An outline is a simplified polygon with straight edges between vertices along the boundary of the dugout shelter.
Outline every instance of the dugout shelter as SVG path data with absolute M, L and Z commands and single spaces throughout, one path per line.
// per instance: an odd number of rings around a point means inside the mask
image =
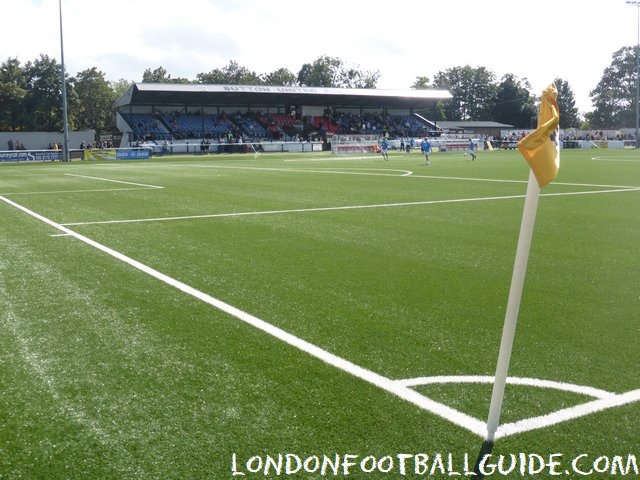
M 134 83 L 117 102 L 117 126 L 123 135 L 120 146 L 131 146 L 140 141 L 197 141 L 205 138 L 214 142 L 233 142 L 240 138 L 250 142 L 298 139 L 317 140 L 342 128 L 354 128 L 353 124 L 345 127 L 345 123 L 356 121 L 360 122 L 355 128 L 372 128 L 381 135 L 383 126 L 375 123 L 380 119 L 402 128 L 417 127 L 421 123 L 416 113 L 425 118 L 433 118 L 437 103 L 450 100 L 452 96 L 447 90 L 422 90 L 358 89 L 284 86 L 147 83 Z M 438 132 L 439 126 L 429 121 L 422 126 L 432 132 Z

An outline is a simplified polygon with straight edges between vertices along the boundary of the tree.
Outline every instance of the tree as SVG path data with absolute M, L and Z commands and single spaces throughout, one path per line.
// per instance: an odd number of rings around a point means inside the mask
M 0 130 L 7 131 L 14 131 L 23 129 L 25 120 L 26 112 L 23 106 L 23 100 L 27 94 L 26 75 L 17 58 L 10 58 L 0 66 Z
M 216 68 L 207 73 L 202 72 L 196 75 L 197 83 L 202 84 L 228 84 L 229 82 L 226 74 L 220 69 Z
M 467 66 L 450 68 L 443 72 L 438 72 L 434 79 L 434 87 L 449 90 L 454 98 L 445 105 L 447 120 L 477 120 L 489 118 L 495 101 L 496 87 L 494 82 L 495 74 L 483 67 L 475 68 Z
M 262 81 L 259 75 L 245 67 L 240 66 L 236 61 L 230 61 L 229 64 L 221 69 L 215 69 L 208 73 L 200 73 L 196 75 L 197 82 L 201 84 L 220 84 L 243 85 L 261 85 Z
M 298 74 L 297 78 L 299 86 L 320 87 L 338 87 L 339 73 L 343 66 L 343 62 L 337 58 L 324 55 L 317 59 L 312 63 L 304 63 Z
M 589 117 L 589 121 L 592 128 L 610 128 L 631 127 L 635 125 L 635 109 L 637 68 L 636 61 L 638 52 L 636 47 L 624 47 L 614 53 L 611 65 L 605 69 L 602 77 L 595 89 L 590 92 L 590 96 L 595 109 Z
M 25 122 L 25 129 L 32 131 L 62 131 L 62 98 L 61 85 L 62 67 L 53 59 L 41 54 L 40 58 L 32 62 L 28 62 L 25 67 L 27 91 L 24 101 L 24 108 L 29 114 Z M 68 81 L 66 86 L 68 107 L 74 104 L 74 96 L 72 86 Z M 73 129 L 73 118 L 69 114 L 69 126 Z
M 78 73 L 74 82 L 78 102 L 74 110 L 74 115 L 76 122 L 76 128 L 89 130 L 91 129 L 95 130 L 97 134 L 114 132 L 116 128 L 115 121 L 115 110 L 116 92 L 105 78 L 105 74 L 94 67 Z
M 416 77 L 415 83 L 411 85 L 410 89 L 423 90 L 433 88 L 430 81 L 429 77 L 423 76 L 419 76 L 421 77 Z
M 580 123 L 578 116 L 578 110 L 575 104 L 575 99 L 574 94 L 567 81 L 557 77 L 554 82 L 558 91 L 557 99 L 560 116 L 560 129 L 576 128 L 579 127 Z
M 161 83 L 184 84 L 194 83 L 186 78 L 171 78 L 171 76 L 164 67 L 161 66 L 152 71 L 148 68 L 144 71 L 142 79 L 142 83 Z
M 297 78 L 299 86 L 338 88 L 375 88 L 380 75 L 378 71 L 374 72 L 362 71 L 354 67 L 347 69 L 340 58 L 323 55 L 318 58 L 312 63 L 303 64 L 298 74 Z
M 468 104 L 469 106 L 468 111 L 471 119 L 476 120 L 480 120 L 490 118 L 495 102 L 496 91 L 495 78 L 495 74 L 484 67 L 480 67 L 473 70 L 472 82 Z
M 531 87 L 526 79 L 521 80 L 512 74 L 507 74 L 502 77 L 501 81 L 497 86 L 492 118 L 496 121 L 505 124 L 512 125 L 517 128 L 530 128 L 535 127 L 535 121 L 537 113 L 535 103 L 535 97 L 530 94 Z
M 126 93 L 130 86 L 132 82 L 125 79 L 119 79 L 118 81 L 110 82 L 110 86 L 114 91 L 116 100 Z
M 535 104 L 537 97 L 532 94 L 528 81 L 509 74 L 502 77 L 499 83 L 495 83 L 495 74 L 484 67 L 475 68 L 468 65 L 450 68 L 440 72 L 434 77 L 418 76 L 410 89 L 447 89 L 453 94 L 453 100 L 437 103 L 421 113 L 435 120 L 494 120 L 521 128 L 534 127 L 537 111 Z M 62 129 L 61 66 L 44 54 L 37 59 L 22 66 L 17 59 L 10 58 L 0 65 L 0 129 L 7 131 L 26 130 L 49 130 L 58 131 Z M 181 83 L 331 87 L 336 88 L 375 88 L 380 76 L 379 72 L 364 71 L 357 67 L 347 67 L 341 59 L 324 55 L 311 62 L 303 64 L 297 75 L 285 67 L 266 74 L 258 74 L 232 60 L 224 67 L 197 74 L 196 80 L 173 78 L 163 66 L 145 70 L 142 82 Z M 635 48 L 624 47 L 612 55 L 612 63 L 605 71 L 597 87 L 590 94 L 596 110 L 583 114 L 588 128 L 610 128 L 631 127 L 635 125 L 636 87 L 637 72 Z M 66 78 L 69 128 L 84 128 L 93 129 L 100 133 L 115 130 L 115 116 L 114 103 L 131 85 L 131 81 L 106 82 L 104 72 L 91 68 L 78 73 L 74 79 Z M 566 81 L 556 77 L 561 128 L 581 127 L 573 92 Z
M 375 88 L 380 75 L 379 71 L 374 72 L 362 71 L 356 68 L 350 68 L 348 69 L 341 69 L 338 76 L 338 86 L 341 88 Z
M 230 61 L 228 65 L 223 70 L 228 80 L 228 83 L 236 85 L 260 85 L 261 81 L 259 75 L 254 71 L 250 71 L 248 68 L 241 66 L 235 61 Z
M 296 75 L 286 68 L 281 68 L 263 76 L 262 77 L 262 82 L 264 85 L 283 86 L 294 86 L 296 83 Z
M 430 118 L 436 121 L 443 121 L 447 119 L 446 115 L 445 104 L 442 100 L 438 100 L 434 106 L 433 110 L 420 112 L 428 118 Z M 410 88 L 417 90 L 425 90 L 434 88 L 431 84 L 430 79 L 425 76 L 416 77 L 414 84 Z
M 152 71 L 150 68 L 145 69 L 142 78 L 142 83 L 169 83 L 170 76 L 167 71 L 164 67 L 161 66 Z

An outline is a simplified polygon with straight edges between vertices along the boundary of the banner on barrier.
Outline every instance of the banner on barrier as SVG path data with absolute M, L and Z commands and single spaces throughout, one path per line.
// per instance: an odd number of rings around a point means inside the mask
M 13 162 L 36 161 L 59 161 L 62 157 L 62 152 L 53 150 L 29 151 L 24 151 L 21 150 L 17 151 L 10 151 L 0 152 L 0 162 Z
M 151 156 L 151 149 L 147 148 L 114 148 L 110 149 L 84 149 L 84 160 L 118 160 L 149 159 Z

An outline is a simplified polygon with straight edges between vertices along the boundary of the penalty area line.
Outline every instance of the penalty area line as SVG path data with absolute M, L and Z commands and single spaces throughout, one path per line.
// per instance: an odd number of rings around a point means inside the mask
M 73 226 L 103 224 L 130 223 L 183 220 L 234 217 L 266 215 L 300 213 L 323 212 L 350 210 L 384 208 L 427 205 L 454 203 L 475 202 L 493 200 L 504 200 L 521 198 L 525 195 L 520 195 L 492 197 L 484 197 L 457 199 L 431 200 L 426 201 L 406 202 L 383 204 L 374 204 L 350 205 L 331 207 L 322 207 L 298 209 L 269 210 L 265 211 L 233 212 L 229 213 L 209 214 L 184 216 L 147 218 L 139 219 L 97 221 L 65 223 L 60 224 L 66 226 Z
M 522 194 L 514 195 L 464 198 L 391 203 L 385 204 L 373 204 L 349 205 L 330 207 L 324 207 L 259 211 L 237 212 L 180 216 L 131 219 L 78 222 L 71 222 L 60 224 L 66 226 L 79 226 L 105 224 L 137 223 L 205 219 L 251 216 L 285 214 L 340 211 L 364 209 L 369 209 L 447 204 L 473 202 L 505 200 L 524 198 Z M 585 191 L 573 192 L 565 192 L 541 194 L 541 197 L 554 197 L 578 195 L 617 193 L 631 191 L 639 191 L 640 188 L 622 188 L 614 190 Z

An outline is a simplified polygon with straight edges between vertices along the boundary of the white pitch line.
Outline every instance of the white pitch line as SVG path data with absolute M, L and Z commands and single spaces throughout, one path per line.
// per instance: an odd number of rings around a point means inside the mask
M 158 280 L 214 307 L 342 371 L 371 384 L 473 433 L 485 439 L 487 434 L 486 423 L 448 406 L 430 399 L 409 387 L 419 379 L 400 381 L 393 380 L 357 365 L 306 341 L 284 330 L 209 295 L 78 233 L 0 195 L 0 200 L 49 225 L 60 231 L 81 241 L 149 275 Z M 499 426 L 494 438 L 496 439 L 523 432 L 549 426 L 616 406 L 620 406 L 640 400 L 640 389 L 617 395 L 608 395 L 591 402 L 562 410 L 546 415 Z M 557 382 L 547 382 L 546 386 L 550 388 L 557 386 Z M 594 389 L 595 392 L 607 392 Z
M 619 188 L 603 190 L 584 191 L 572 192 L 565 192 L 551 193 L 541 194 L 540 196 L 548 197 L 580 195 L 599 194 L 616 193 L 625 192 L 640 191 L 640 187 L 621 187 Z
M 162 217 L 138 219 L 100 221 L 85 222 L 64 223 L 60 225 L 69 226 L 103 224 L 130 223 L 181 220 L 194 219 L 215 218 L 267 215 L 280 214 L 318 212 L 348 210 L 380 208 L 425 205 L 447 203 L 458 203 L 479 201 L 511 199 L 524 197 L 524 195 L 513 195 L 515 196 L 493 197 L 484 197 L 461 199 L 437 200 L 427 201 L 380 204 L 358 205 L 330 207 L 323 207 L 300 209 L 290 209 L 263 211 L 258 211 L 227 213 L 169 217 Z
M 100 177 L 96 177 L 76 174 L 66 173 L 65 175 L 69 176 L 82 178 L 102 181 L 130 185 L 147 188 L 160 189 L 165 188 L 161 186 L 138 183 L 124 181 L 111 179 Z
M 416 175 L 414 171 L 393 169 L 348 167 L 341 169 L 315 169 L 283 167 L 263 167 L 228 165 L 221 165 L 213 163 L 194 163 L 171 165 L 171 168 L 180 167 L 229 169 L 267 171 L 276 172 L 280 171 L 285 172 L 316 173 L 341 174 L 371 176 L 410 177 L 418 179 L 447 180 L 498 183 L 526 184 L 528 180 L 499 179 L 472 177 L 464 177 L 429 175 Z M 638 190 L 640 186 L 577 183 L 554 181 L 552 185 L 561 186 L 567 186 L 629 190 Z M 103 167 L 135 168 L 144 166 L 145 168 L 166 167 L 166 164 L 138 164 L 134 166 L 129 164 L 104 164 Z M 373 170 L 401 172 L 401 175 L 396 174 L 368 173 L 361 170 Z M 65 174 L 80 177 L 109 181 L 120 182 L 99 177 L 92 177 L 74 174 Z M 148 188 L 165 188 L 160 186 L 149 185 Z M 349 169 L 358 171 L 348 172 Z M 287 162 L 296 160 L 283 160 Z
M 467 429 L 480 436 L 484 436 L 486 432 L 486 424 L 468 415 L 440 403 L 427 398 L 415 391 L 398 383 L 393 380 L 366 369 L 316 346 L 284 330 L 194 288 L 108 247 L 101 244 L 16 203 L 0 195 L 0 200 L 49 225 L 147 274 L 168 285 L 173 287 L 226 313 L 326 363 L 369 383 L 459 426 Z
M 294 168 L 272 167 L 260 167 L 238 166 L 206 164 L 194 165 L 191 166 L 202 168 L 228 169 L 237 170 L 251 170 L 275 172 L 298 173 L 312 173 L 342 175 L 380 176 L 387 177 L 401 177 L 413 175 L 411 171 L 403 170 L 364 168 L 346 168 L 341 170 L 321 169 Z M 385 172 L 402 172 L 402 176 L 395 173 L 373 173 L 372 170 L 379 170 Z M 348 171 L 351 169 L 357 171 Z
M 39 195 L 62 194 L 88 193 L 107 192 L 132 191 L 141 190 L 149 190 L 150 187 L 129 187 L 127 188 L 110 188 L 92 189 L 70 190 L 44 191 L 20 192 L 12 193 L 14 192 L 0 192 L 0 195 L 9 196 L 20 196 Z M 165 188 L 163 187 L 151 187 L 152 188 Z
M 495 440 L 516 434 L 551 426 L 611 408 L 617 407 L 640 401 L 640 389 L 618 394 L 588 386 L 531 378 L 507 377 L 507 383 L 513 385 L 521 385 L 542 388 L 549 388 L 593 397 L 595 400 L 590 401 L 552 412 L 548 414 L 524 419 L 515 422 L 500 424 L 494 437 Z M 420 377 L 408 379 L 397 380 L 398 384 L 409 387 L 447 383 L 480 383 L 493 384 L 495 376 L 434 376 L 432 377 Z
M 540 388 L 546 388 L 559 390 L 588 396 L 599 399 L 605 399 L 614 397 L 617 395 L 608 391 L 587 386 L 571 384 L 563 382 L 522 377 L 508 377 L 507 383 L 513 385 L 530 386 Z M 491 384 L 495 381 L 495 376 L 435 376 L 431 377 L 420 377 L 409 379 L 398 380 L 398 383 L 410 387 L 416 386 L 449 383 L 482 383 Z
M 370 169 L 354 167 L 344 167 L 344 169 L 315 169 L 283 167 L 264 167 L 242 166 L 222 165 L 206 163 L 208 164 L 184 164 L 180 166 L 186 166 L 202 168 L 234 169 L 239 170 L 250 170 L 280 172 L 313 173 L 342 174 L 349 175 L 378 176 L 407 177 L 424 179 L 466 181 L 477 182 L 502 183 L 526 184 L 528 180 L 499 179 L 468 177 L 442 176 L 435 175 L 417 174 L 413 171 L 378 169 Z M 638 185 L 633 186 L 619 185 L 576 183 L 554 181 L 552 185 L 561 186 L 569 186 L 597 188 L 626 189 L 633 190 L 640 189 Z M 392 174 L 368 173 L 361 170 L 374 170 L 407 172 L 402 175 Z M 350 172 L 349 169 L 356 170 L 360 170 Z
M 297 158 L 289 158 L 282 160 L 285 162 L 300 162 L 304 163 L 317 162 L 344 162 L 346 158 L 342 157 L 316 157 L 304 158 L 302 155 Z M 376 158 L 373 156 L 350 156 L 347 160 L 373 160 Z
M 640 401 L 640 389 L 636 389 L 631 391 L 596 400 L 553 412 L 549 414 L 525 419 L 516 422 L 500 425 L 495 434 L 495 440 L 516 434 L 551 426 L 588 415 L 612 408 L 622 406 Z
M 591 161 L 600 161 L 629 162 L 633 162 L 638 163 L 638 159 L 636 158 L 620 157 L 608 157 L 596 156 L 591 158 Z
M 10 193 L 0 193 L 0 195 L 22 196 L 29 195 L 46 195 L 51 194 L 86 193 L 107 192 L 124 191 L 128 191 L 144 189 L 163 189 L 163 186 L 151 185 L 144 184 L 111 179 L 67 173 L 63 175 L 89 179 L 121 184 L 130 185 L 138 188 L 112 188 L 71 190 L 43 191 L 26 192 Z
M 526 180 L 493 179 L 481 178 L 457 177 L 430 175 L 415 175 L 414 171 L 378 169 L 370 168 L 345 167 L 342 169 L 320 169 L 298 168 L 240 166 L 209 164 L 190 164 L 189 166 L 204 168 L 211 168 L 237 170 L 265 171 L 274 172 L 301 173 L 315 173 L 345 175 L 380 176 L 391 177 L 404 177 L 409 176 L 413 178 L 423 178 L 439 180 L 458 180 L 484 182 L 511 183 L 527 183 Z M 381 173 L 371 173 L 363 171 L 364 170 L 401 171 L 404 175 Z M 356 171 L 347 171 L 349 170 L 358 170 Z
M 372 204 L 329 207 L 323 207 L 300 209 L 290 209 L 259 211 L 223 213 L 182 216 L 133 219 L 114 220 L 62 223 L 61 225 L 68 226 L 133 223 L 169 221 L 200 219 L 233 217 L 267 215 L 298 213 L 320 212 L 363 209 L 384 208 L 441 204 L 475 202 L 497 200 L 506 200 L 524 198 L 524 195 L 510 195 L 508 196 L 476 197 L 469 198 L 405 202 L 382 204 Z M 633 188 L 625 188 L 610 190 L 571 192 L 540 194 L 542 196 L 561 196 L 616 193 L 630 191 L 640 191 L 640 187 Z
M 497 179 L 470 177 L 435 176 L 429 175 L 417 175 L 413 174 L 411 178 L 423 178 L 447 180 L 479 182 L 500 183 L 507 183 L 526 184 L 528 180 Z M 636 190 L 640 189 L 639 185 L 632 186 L 620 185 L 598 184 L 564 182 L 554 181 L 551 185 L 560 186 L 580 187 L 612 189 L 609 191 L 614 191 L 613 189 L 624 190 Z M 547 194 L 546 195 L 551 196 L 551 194 Z

